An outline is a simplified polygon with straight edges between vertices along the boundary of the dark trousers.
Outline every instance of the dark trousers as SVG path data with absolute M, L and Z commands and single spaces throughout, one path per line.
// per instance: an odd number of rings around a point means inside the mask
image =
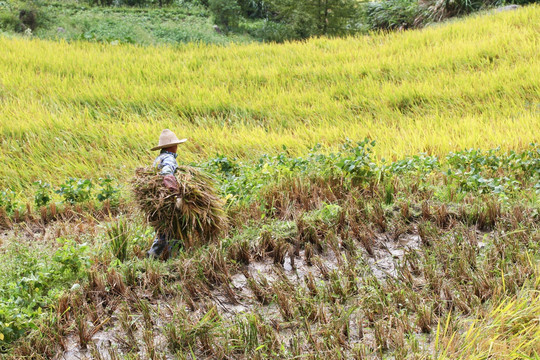
M 147 256 L 150 257 L 158 258 L 162 256 L 165 251 L 169 255 L 175 250 L 181 249 L 181 243 L 177 240 L 169 240 L 165 234 L 158 232 L 150 249 L 147 253 Z

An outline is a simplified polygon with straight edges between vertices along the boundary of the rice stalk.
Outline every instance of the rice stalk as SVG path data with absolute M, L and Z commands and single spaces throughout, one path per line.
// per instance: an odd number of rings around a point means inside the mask
M 220 234 L 226 230 L 228 225 L 228 219 L 223 209 L 224 201 L 217 196 L 213 181 L 209 176 L 190 166 L 180 166 L 176 174 L 179 187 L 178 191 L 167 188 L 163 185 L 163 177 L 152 168 L 140 168 L 136 170 L 135 176 L 132 180 L 132 187 L 137 203 L 147 218 L 148 223 L 153 226 L 158 233 L 164 234 L 169 238 L 181 240 L 188 247 L 208 243 L 216 240 Z

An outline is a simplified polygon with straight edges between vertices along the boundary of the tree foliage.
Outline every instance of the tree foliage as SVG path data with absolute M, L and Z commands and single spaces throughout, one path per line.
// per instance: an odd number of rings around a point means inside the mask
M 272 9 L 274 10 L 276 20 L 289 24 L 294 28 L 296 33 L 299 38 L 306 38 L 312 36 L 328 35 L 335 36 L 346 35 L 354 32 L 358 27 L 359 2 L 355 0 L 271 0 Z
M 241 14 L 241 8 L 236 0 L 209 0 L 209 8 L 214 18 L 215 24 L 221 26 L 225 32 L 238 27 L 239 22 Z
M 241 9 L 242 15 L 248 18 L 255 18 L 264 19 L 268 17 L 270 12 L 270 2 L 263 0 L 236 0 Z

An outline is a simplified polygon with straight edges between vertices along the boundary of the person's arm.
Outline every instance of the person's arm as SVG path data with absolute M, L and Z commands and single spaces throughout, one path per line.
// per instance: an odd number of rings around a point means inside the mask
M 167 156 L 162 160 L 161 164 L 161 168 L 160 175 L 174 175 L 178 167 L 176 160 L 172 157 Z
M 163 177 L 163 182 L 166 188 L 174 192 L 176 192 L 179 190 L 178 183 L 174 174 L 178 167 L 177 163 L 174 157 L 170 156 L 164 156 L 159 163 L 160 173 Z

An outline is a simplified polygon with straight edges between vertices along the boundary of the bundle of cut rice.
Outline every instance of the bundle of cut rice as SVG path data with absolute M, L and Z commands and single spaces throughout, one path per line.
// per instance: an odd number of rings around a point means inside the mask
M 197 243 L 206 243 L 215 239 L 227 228 L 227 217 L 223 209 L 224 201 L 217 196 L 213 180 L 202 172 L 190 166 L 180 166 L 175 174 L 179 187 L 178 192 L 164 186 L 163 176 L 159 175 L 154 168 L 149 167 L 137 169 L 135 176 L 132 181 L 132 187 L 138 205 L 146 215 L 149 222 L 158 232 L 165 234 L 170 238 L 182 240 L 187 247 L 192 246 Z

